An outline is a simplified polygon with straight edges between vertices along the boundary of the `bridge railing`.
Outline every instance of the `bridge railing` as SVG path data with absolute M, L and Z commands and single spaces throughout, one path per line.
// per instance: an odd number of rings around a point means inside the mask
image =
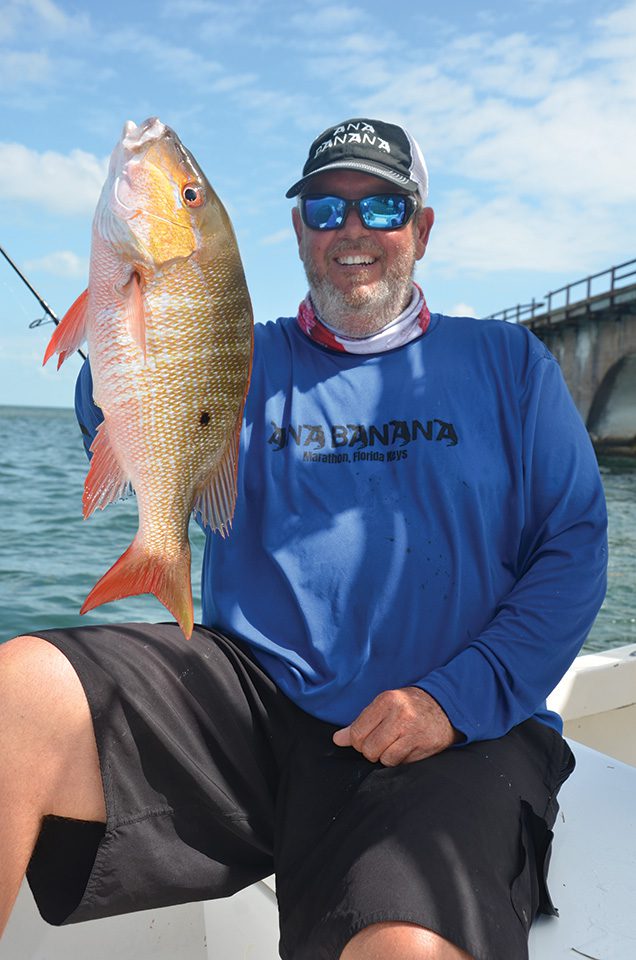
M 552 315 L 557 313 L 562 317 L 564 312 L 576 304 L 582 304 L 600 296 L 606 295 L 612 298 L 615 292 L 636 284 L 636 258 L 573 282 L 556 290 L 548 292 L 543 301 L 537 301 L 533 298 L 529 304 L 519 304 L 490 315 L 484 319 L 501 319 L 511 322 L 531 322 L 534 318 L 541 317 L 545 322 L 550 323 Z

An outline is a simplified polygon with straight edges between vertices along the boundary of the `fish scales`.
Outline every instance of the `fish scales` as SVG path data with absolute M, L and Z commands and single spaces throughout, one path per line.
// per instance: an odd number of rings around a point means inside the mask
M 94 382 L 94 397 L 105 417 L 92 448 L 93 456 L 84 494 L 85 515 L 117 498 L 128 483 L 136 490 L 140 524 L 134 542 L 92 590 L 81 611 L 136 592 L 154 592 L 175 616 L 187 637 L 192 629 L 188 521 L 193 508 L 200 511 L 204 520 L 225 535 L 230 527 L 236 496 L 238 439 L 249 378 L 252 347 L 252 313 L 240 258 L 229 218 L 198 166 L 170 129 L 152 118 L 138 128 L 129 122 L 111 160 L 110 171 L 94 219 L 90 275 L 84 322 Z M 46 357 L 57 351 L 63 359 L 77 337 L 78 299 L 52 338 Z

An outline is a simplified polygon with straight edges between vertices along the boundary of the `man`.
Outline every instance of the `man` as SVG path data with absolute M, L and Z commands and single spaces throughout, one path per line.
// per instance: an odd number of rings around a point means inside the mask
M 553 357 L 526 329 L 502 323 L 432 315 L 412 277 L 434 225 L 425 164 L 415 141 L 400 126 L 359 117 L 327 130 L 312 144 L 302 177 L 287 193 L 298 198 L 292 219 L 311 290 L 297 317 L 257 326 L 253 375 L 245 413 L 233 534 L 226 540 L 208 534 L 203 567 L 203 623 L 188 644 L 174 624 L 81 628 L 18 638 L 1 649 L 0 851 L 5 916 L 25 870 L 45 918 L 58 923 L 231 893 L 276 869 L 282 956 L 286 960 L 401 958 L 408 960 L 516 960 L 527 956 L 527 932 L 537 911 L 553 912 L 544 878 L 558 791 L 574 761 L 544 700 L 580 649 L 604 595 L 606 552 L 604 499 L 593 452 Z M 92 403 L 90 370 L 86 364 L 78 381 L 77 415 L 90 438 L 102 416 Z

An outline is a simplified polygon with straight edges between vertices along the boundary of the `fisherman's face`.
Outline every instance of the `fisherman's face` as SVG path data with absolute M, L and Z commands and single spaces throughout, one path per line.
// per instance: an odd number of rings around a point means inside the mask
M 349 337 L 365 337 L 381 329 L 398 316 L 408 304 L 412 295 L 412 280 L 415 262 L 423 257 L 434 217 L 431 207 L 418 211 L 404 228 L 388 231 L 370 230 L 364 226 L 356 209 L 349 210 L 343 227 L 339 230 L 319 231 L 308 228 L 303 222 L 298 209 L 294 207 L 292 214 L 301 259 L 305 268 L 313 302 L 321 318 L 337 331 Z M 348 170 L 333 170 L 312 178 L 307 192 L 330 194 L 349 199 L 358 199 L 367 195 L 399 191 L 384 179 Z M 352 257 L 364 257 L 365 263 L 350 263 Z

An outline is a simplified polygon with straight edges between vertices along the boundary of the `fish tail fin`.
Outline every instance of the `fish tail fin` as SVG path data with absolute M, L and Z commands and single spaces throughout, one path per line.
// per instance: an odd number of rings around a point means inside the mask
M 187 640 L 191 637 L 194 621 L 190 569 L 190 548 L 187 542 L 178 557 L 170 560 L 149 554 L 135 538 L 130 546 L 94 586 L 81 607 L 82 614 L 102 604 L 135 595 L 149 593 L 154 595 L 174 617 Z

